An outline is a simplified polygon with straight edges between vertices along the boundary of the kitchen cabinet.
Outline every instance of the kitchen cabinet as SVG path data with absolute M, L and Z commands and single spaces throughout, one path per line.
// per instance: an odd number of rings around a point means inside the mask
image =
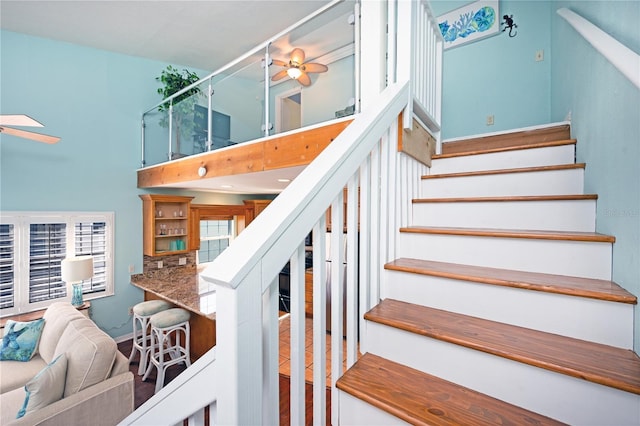
M 143 202 L 143 254 L 150 256 L 156 256 L 172 254 L 185 253 L 191 249 L 190 242 L 190 204 L 193 197 L 178 196 L 155 194 L 143 194 L 139 196 Z

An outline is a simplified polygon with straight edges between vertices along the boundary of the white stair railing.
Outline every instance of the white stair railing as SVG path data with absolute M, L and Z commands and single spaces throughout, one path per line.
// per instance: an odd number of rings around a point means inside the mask
M 398 81 L 407 80 L 411 82 L 411 91 L 407 109 L 403 117 L 403 128 L 412 129 L 412 119 L 417 118 L 428 131 L 435 137 L 437 145 L 436 149 L 437 153 L 441 153 L 441 136 L 442 62 L 444 41 L 436 19 L 427 0 L 397 0 L 390 3 L 390 10 L 397 2 L 397 21 L 402 24 L 397 26 L 397 44 L 389 46 L 391 50 L 396 49 L 390 56 L 397 57 L 397 77 Z
M 347 352 L 350 363 L 355 360 L 357 347 L 355 286 L 358 230 L 356 213 L 357 187 L 361 190 L 360 209 L 360 260 L 372 255 L 370 272 L 380 267 L 378 261 L 388 238 L 377 237 L 389 233 L 385 225 L 380 222 L 380 205 L 369 201 L 362 194 L 398 193 L 395 188 L 382 188 L 380 178 L 380 161 L 376 151 L 384 151 L 397 133 L 397 117 L 406 105 L 408 84 L 389 86 L 371 108 L 356 117 L 353 123 L 299 175 L 202 275 L 217 293 L 218 307 L 217 322 L 218 379 L 227 389 L 219 395 L 217 406 L 218 420 L 221 424 L 271 424 L 278 421 L 277 362 L 278 349 L 277 308 L 277 276 L 286 262 L 291 260 L 291 387 L 292 422 L 300 421 L 304 415 L 304 277 L 302 256 L 306 234 L 314 229 L 314 305 L 319 315 L 314 310 L 314 356 L 321 366 L 325 352 L 321 343 L 326 337 L 325 317 L 321 313 L 325 303 L 324 281 L 320 272 L 327 259 L 322 246 L 325 232 L 324 213 L 332 205 L 331 233 L 331 298 L 332 388 L 342 372 L 343 293 L 347 293 Z M 325 371 L 317 367 L 314 371 L 315 422 L 322 422 L 324 407 L 319 396 L 325 389 Z M 347 260 L 347 291 L 343 287 L 342 259 L 344 255 L 343 213 L 344 209 L 343 189 L 349 187 L 347 209 Z M 332 395 L 332 423 L 337 424 L 337 399 Z M 361 312 L 371 306 L 370 298 L 360 305 Z M 364 245 L 363 238 L 377 243 Z M 370 220 L 363 229 L 363 218 Z M 369 284 L 360 277 L 361 285 Z

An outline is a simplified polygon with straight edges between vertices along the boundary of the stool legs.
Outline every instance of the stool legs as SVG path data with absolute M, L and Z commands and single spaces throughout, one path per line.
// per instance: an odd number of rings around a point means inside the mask
M 191 364 L 190 359 L 190 326 L 188 321 L 168 327 L 162 328 L 152 326 L 151 331 L 150 353 L 149 360 L 146 370 L 142 379 L 143 381 L 147 379 L 154 365 L 157 370 L 157 374 L 155 392 L 157 393 L 164 385 L 165 373 L 167 368 L 178 363 L 184 362 L 188 368 Z M 181 334 L 184 334 L 184 345 L 181 344 Z M 167 354 L 170 359 L 165 360 Z M 175 343 L 171 344 L 172 338 Z
M 133 320 L 133 330 L 132 349 L 129 358 L 129 362 L 131 363 L 135 356 L 136 352 L 139 352 L 140 356 L 138 375 L 142 375 L 146 371 L 148 359 L 150 354 L 151 337 L 149 333 L 149 316 L 140 316 L 134 313 Z M 137 329 L 139 325 L 140 330 Z

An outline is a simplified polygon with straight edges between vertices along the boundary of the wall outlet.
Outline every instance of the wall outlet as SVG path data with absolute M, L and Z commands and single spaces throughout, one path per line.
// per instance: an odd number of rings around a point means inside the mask
M 494 125 L 494 115 L 488 115 L 486 119 L 486 125 Z
M 135 272 L 135 266 L 132 264 L 130 264 L 128 268 L 129 273 L 132 274 Z
M 157 263 L 157 267 L 158 269 L 162 269 L 163 267 L 163 261 L 158 261 Z
M 179 265 L 186 265 L 187 261 L 187 258 L 185 257 L 180 257 L 179 260 Z
M 543 50 L 539 50 L 535 52 L 535 61 L 538 62 L 543 61 L 544 59 L 544 52 Z
M 128 311 L 129 316 L 132 316 L 133 314 L 133 306 L 129 306 Z

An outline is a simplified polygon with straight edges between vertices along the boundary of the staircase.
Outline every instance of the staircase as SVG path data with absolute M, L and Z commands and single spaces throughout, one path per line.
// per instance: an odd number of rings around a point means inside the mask
M 571 140 L 568 124 L 541 129 L 443 144 L 443 154 L 434 157 L 430 175 L 421 178 L 421 199 L 413 200 L 413 224 L 399 230 L 396 259 L 386 265 L 381 302 L 367 313 L 363 340 L 366 352 L 338 381 L 341 424 L 389 424 L 407 422 L 413 424 L 542 424 L 619 425 L 640 424 L 640 359 L 633 351 L 633 310 L 637 298 L 610 280 L 614 237 L 595 233 L 597 194 L 583 194 L 584 164 L 575 164 L 575 140 Z

